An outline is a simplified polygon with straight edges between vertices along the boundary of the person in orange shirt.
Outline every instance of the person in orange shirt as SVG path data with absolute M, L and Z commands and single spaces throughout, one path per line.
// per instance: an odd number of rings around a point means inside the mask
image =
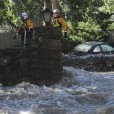
M 21 34 L 21 45 L 24 47 L 29 47 L 31 45 L 31 41 L 33 36 L 33 26 L 34 28 L 33 21 L 27 17 L 29 16 L 24 12 L 22 14 L 21 12 L 21 17 L 22 23 L 18 28 L 17 32 L 20 36 Z
M 64 19 L 60 16 L 60 11 L 58 9 L 54 9 L 53 11 L 52 24 L 53 25 L 58 27 L 62 29 L 63 31 L 63 35 L 65 39 L 67 36 L 67 24 Z

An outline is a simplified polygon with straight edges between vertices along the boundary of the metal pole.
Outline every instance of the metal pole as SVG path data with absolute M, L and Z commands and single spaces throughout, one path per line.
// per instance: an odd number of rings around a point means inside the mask
M 7 37 L 6 33 L 6 29 L 5 32 L 5 50 L 6 48 L 6 35 Z
M 26 29 L 24 27 L 24 47 L 26 47 Z

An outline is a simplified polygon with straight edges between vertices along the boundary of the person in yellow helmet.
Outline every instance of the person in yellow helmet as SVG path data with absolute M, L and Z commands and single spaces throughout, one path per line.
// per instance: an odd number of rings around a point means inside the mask
M 22 23 L 18 28 L 17 33 L 21 35 L 21 45 L 25 47 L 29 47 L 30 46 L 33 35 L 33 26 L 34 28 L 33 21 L 27 17 L 29 16 L 24 12 L 22 14 L 21 12 L 21 17 Z
M 52 25 L 57 26 L 58 26 L 58 27 L 63 29 L 63 35 L 65 39 L 67 36 L 67 24 L 65 20 L 60 16 L 60 11 L 58 9 L 54 9 L 53 11 L 52 24 Z

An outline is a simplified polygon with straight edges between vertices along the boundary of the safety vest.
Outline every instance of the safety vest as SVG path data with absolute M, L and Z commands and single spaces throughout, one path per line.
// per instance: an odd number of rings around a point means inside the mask
M 63 29 L 65 31 L 67 31 L 67 25 L 65 21 L 62 17 L 57 18 L 53 18 L 52 16 L 52 25 L 55 26 L 56 26 Z
M 34 24 L 33 26 L 33 21 L 29 19 L 27 21 L 26 19 L 23 23 L 24 27 L 26 27 L 30 29 L 33 29 Z
M 19 27 L 17 31 L 19 34 L 23 33 L 25 28 L 27 28 L 27 30 L 31 30 L 29 31 L 33 30 L 34 24 L 33 26 L 33 21 L 29 19 L 28 19 L 24 21 Z

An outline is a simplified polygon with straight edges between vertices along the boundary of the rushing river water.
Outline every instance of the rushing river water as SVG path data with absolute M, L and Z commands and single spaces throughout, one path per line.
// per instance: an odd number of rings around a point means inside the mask
M 6 87 L 0 86 L 0 114 L 114 114 L 114 73 L 112 72 L 103 73 L 91 72 L 85 71 L 81 69 L 76 69 L 72 67 L 64 67 L 64 76 L 60 81 L 60 82 L 56 84 L 49 87 L 44 86 L 40 87 L 36 85 L 31 84 L 27 82 L 24 82 L 12 87 Z

